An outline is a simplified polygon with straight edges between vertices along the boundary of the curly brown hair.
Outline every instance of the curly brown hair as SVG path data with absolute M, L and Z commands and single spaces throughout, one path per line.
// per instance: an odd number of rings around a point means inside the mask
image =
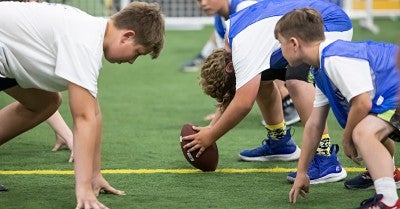
M 236 80 L 234 72 L 227 69 L 228 65 L 232 64 L 232 54 L 224 49 L 215 49 L 206 59 L 200 73 L 200 84 L 204 93 L 216 99 L 218 103 L 217 106 L 222 111 L 224 111 L 232 100 L 235 94 L 236 90 Z

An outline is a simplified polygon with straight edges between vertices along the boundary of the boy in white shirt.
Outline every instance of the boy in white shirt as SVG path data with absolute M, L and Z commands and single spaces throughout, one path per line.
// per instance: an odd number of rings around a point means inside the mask
M 139 56 L 150 54 L 152 58 L 157 58 L 163 46 L 164 38 L 164 19 L 159 5 L 155 3 L 134 2 L 108 19 L 90 16 L 76 8 L 65 5 L 42 3 L 0 2 L 0 88 L 3 88 L 5 93 L 13 97 L 16 101 L 0 110 L 0 121 L 7 119 L 7 123 L 2 124 L 0 130 L 0 145 L 20 134 L 36 126 L 48 118 L 57 110 L 61 99 L 58 92 L 68 90 L 71 112 L 73 119 L 74 152 L 77 208 L 108 208 L 97 200 L 96 196 L 102 188 L 111 193 L 120 195 L 125 193 L 109 185 L 100 172 L 101 168 L 100 148 L 102 119 L 97 97 L 97 81 L 103 58 L 112 63 L 122 63 L 127 62 L 133 64 Z M 8 85 L 14 80 L 17 85 Z

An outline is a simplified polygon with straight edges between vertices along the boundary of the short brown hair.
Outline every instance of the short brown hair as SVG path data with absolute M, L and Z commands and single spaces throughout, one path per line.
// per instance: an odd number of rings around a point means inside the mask
M 151 50 L 150 54 L 153 59 L 158 57 L 160 52 L 163 47 L 165 30 L 164 16 L 158 3 L 133 2 L 112 16 L 111 17 L 117 29 L 125 29 L 134 30 L 136 34 L 136 39 L 137 43 Z
M 200 79 L 200 84 L 202 88 L 204 93 L 216 99 L 218 103 L 217 107 L 223 112 L 232 100 L 235 94 L 236 90 L 236 80 L 234 72 L 227 71 L 227 66 L 232 63 L 232 57 L 231 53 L 222 48 L 214 50 L 207 58 L 201 70 Z
M 284 15 L 277 23 L 274 32 L 276 39 L 280 35 L 285 38 L 297 37 L 307 42 L 310 42 L 320 40 L 325 40 L 324 31 L 324 27 L 323 20 L 319 12 L 311 8 L 302 8 L 300 9 L 296 9 Z

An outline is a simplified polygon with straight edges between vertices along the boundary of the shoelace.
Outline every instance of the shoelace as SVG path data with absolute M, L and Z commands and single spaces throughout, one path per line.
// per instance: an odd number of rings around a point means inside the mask
M 321 157 L 320 157 L 317 155 L 315 155 L 315 156 L 312 160 L 310 164 L 310 167 L 318 168 L 318 169 L 321 167 L 319 166 L 322 160 Z
M 291 98 L 290 97 L 286 99 L 283 99 L 285 100 L 281 103 L 283 103 L 283 106 L 284 108 L 290 106 L 293 102 Z
M 371 177 L 368 171 L 367 171 L 363 173 L 362 174 L 362 178 L 365 179 L 371 179 Z
M 376 207 L 379 202 L 383 197 L 383 195 L 381 194 L 375 194 L 374 196 L 368 199 L 362 201 L 360 205 L 361 206 L 360 209 L 365 208 L 365 209 L 368 208 Z
M 269 138 L 267 138 L 262 141 L 262 146 L 261 146 L 256 149 L 259 149 L 264 150 L 264 145 L 268 144 L 267 145 L 270 149 L 270 142 Z

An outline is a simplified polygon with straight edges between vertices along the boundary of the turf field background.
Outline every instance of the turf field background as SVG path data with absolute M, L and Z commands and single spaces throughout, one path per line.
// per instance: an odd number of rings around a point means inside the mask
M 188 122 L 200 125 L 208 125 L 202 118 L 213 111 L 215 103 L 200 91 L 197 73 L 180 73 L 179 68 L 182 63 L 191 58 L 199 51 L 211 33 L 212 27 L 207 27 L 200 31 L 167 31 L 165 47 L 160 57 L 156 61 L 147 57 L 139 59 L 135 64 L 112 65 L 105 62 L 99 81 L 99 98 L 102 109 L 104 122 L 103 143 L 103 169 L 107 169 L 106 179 L 114 186 L 127 192 L 126 196 L 101 195 L 99 199 L 109 207 L 115 209 L 146 208 L 230 208 L 275 208 L 294 208 L 298 209 L 329 208 L 354 208 L 364 199 L 372 195 L 374 191 L 351 191 L 344 189 L 342 182 L 311 186 L 311 196 L 306 200 L 302 199 L 295 205 L 287 204 L 287 195 L 291 185 L 286 182 L 287 171 L 295 169 L 297 162 L 240 162 L 237 156 L 242 149 L 257 147 L 265 136 L 265 131 L 260 123 L 260 114 L 256 108 L 235 128 L 218 141 L 220 160 L 217 172 L 205 173 L 195 171 L 185 160 L 181 152 L 178 141 L 181 124 Z M 65 150 L 54 153 L 50 151 L 54 143 L 54 134 L 48 125 L 44 123 L 0 147 L 0 183 L 8 186 L 9 191 L 0 193 L 0 209 L 40 209 L 45 208 L 62 209 L 75 207 L 73 165 L 67 162 L 69 152 Z M 376 23 L 382 31 L 379 35 L 374 35 L 358 26 L 358 22 L 354 21 L 354 40 L 371 39 L 395 43 L 400 37 L 400 20 L 377 19 Z M 354 176 L 364 168 L 351 163 L 340 150 L 339 156 L 344 167 L 349 168 L 348 177 Z M 334 143 L 341 143 L 341 130 L 332 116 L 329 120 L 330 134 Z M 67 95 L 63 93 L 64 100 L 60 110 L 66 121 L 71 125 Z M 300 146 L 302 127 L 296 123 L 294 137 Z M 0 106 L 4 106 L 12 100 L 3 93 L 0 93 Z M 36 174 L 10 174 L 11 170 L 32 172 L 38 170 Z M 47 170 L 56 170 L 47 174 L 43 174 Z M 400 160 L 396 154 L 396 162 Z

